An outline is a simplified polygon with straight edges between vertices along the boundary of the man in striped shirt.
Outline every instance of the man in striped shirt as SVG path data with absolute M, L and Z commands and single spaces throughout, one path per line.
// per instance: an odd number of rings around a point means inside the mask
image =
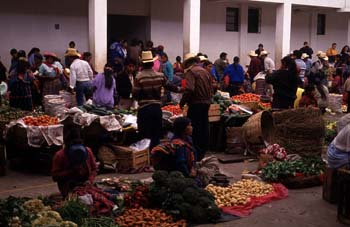
M 139 72 L 135 79 L 134 83 L 133 94 L 133 98 L 138 101 L 139 107 L 137 118 L 138 128 L 140 134 L 142 138 L 147 138 L 151 139 L 150 149 L 151 149 L 160 143 L 161 134 L 162 128 L 162 121 L 161 98 L 162 88 L 170 90 L 174 92 L 180 92 L 181 89 L 170 84 L 166 78 L 163 73 L 156 72 L 152 69 L 154 60 L 151 51 L 142 52 L 142 66 L 143 70 Z

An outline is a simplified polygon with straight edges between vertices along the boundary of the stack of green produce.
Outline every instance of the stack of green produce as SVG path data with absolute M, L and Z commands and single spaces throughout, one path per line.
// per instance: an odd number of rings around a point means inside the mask
M 78 107 L 80 109 L 85 112 L 93 114 L 100 116 L 105 116 L 114 114 L 118 114 L 119 113 L 118 111 L 114 111 L 108 110 L 104 107 L 98 107 L 94 105 L 90 104 L 85 104 L 85 105 Z
M 214 221 L 220 218 L 221 213 L 220 210 L 215 203 L 215 198 L 210 193 L 203 189 L 198 187 L 195 181 L 190 178 L 186 178 L 179 172 L 173 172 L 169 173 L 165 171 L 156 171 L 152 177 L 154 181 L 149 187 L 150 202 L 154 207 L 163 209 L 168 214 L 172 215 L 176 218 L 181 219 L 185 219 L 193 223 L 205 223 Z
M 281 180 L 293 177 L 300 176 L 306 176 L 304 177 L 313 176 L 318 176 L 322 174 L 325 170 L 326 166 L 325 162 L 319 157 L 307 157 L 309 158 L 304 158 L 300 160 L 294 161 L 278 161 L 272 162 L 262 169 L 262 177 L 265 181 L 272 182 L 278 182 Z
M 223 114 L 229 106 L 233 104 L 232 100 L 226 98 L 221 95 L 219 94 L 221 93 L 217 93 L 213 96 L 212 103 L 215 104 L 220 104 L 220 110 L 221 114 Z

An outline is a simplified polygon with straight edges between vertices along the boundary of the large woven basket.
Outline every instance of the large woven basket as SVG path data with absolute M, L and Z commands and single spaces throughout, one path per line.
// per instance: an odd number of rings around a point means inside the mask
M 255 144 L 259 144 L 264 143 L 264 141 L 270 142 L 272 140 L 273 134 L 273 130 L 274 128 L 272 115 L 268 112 L 266 111 L 262 111 L 250 117 L 247 122 L 243 125 L 243 133 L 245 141 L 249 143 Z
M 260 107 L 259 106 L 258 102 L 244 102 L 246 103 L 241 103 L 240 105 L 244 106 L 252 110 L 256 110 Z

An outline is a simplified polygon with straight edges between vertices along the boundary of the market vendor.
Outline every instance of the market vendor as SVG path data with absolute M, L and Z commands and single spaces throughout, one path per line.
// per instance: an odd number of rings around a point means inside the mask
M 190 176 L 194 177 L 196 174 L 195 166 L 196 156 L 195 150 L 192 144 L 192 127 L 190 119 L 183 117 L 175 119 L 173 127 L 174 135 L 170 143 L 164 143 L 153 148 L 152 153 L 152 165 L 156 170 L 177 171 L 181 172 L 184 176 L 188 177 Z
M 64 148 L 56 153 L 53 159 L 52 168 L 51 173 L 54 181 L 57 182 L 58 187 L 63 197 L 67 197 L 68 193 L 72 191 L 75 187 L 86 184 L 92 184 L 96 175 L 96 164 L 95 159 L 91 150 L 87 147 L 83 145 L 82 140 L 80 134 L 80 128 L 77 127 L 65 126 L 64 131 Z
M 116 85 L 115 80 L 113 74 L 113 69 L 111 65 L 107 64 L 104 67 L 104 73 L 102 74 L 98 74 L 92 82 L 93 98 L 93 103 L 97 106 L 101 107 L 105 107 L 109 109 L 113 109 L 114 105 L 114 98 L 116 95 Z
M 162 88 L 168 89 L 174 92 L 179 92 L 181 89 L 170 84 L 166 77 L 165 77 L 163 73 L 155 72 L 152 68 L 154 64 L 154 59 L 151 51 L 143 51 L 142 54 L 142 66 L 143 70 L 139 72 L 134 81 L 133 94 L 134 99 L 138 101 L 139 107 L 137 118 L 138 129 L 141 136 L 141 138 L 147 138 L 151 140 L 150 149 L 151 149 L 160 143 L 161 134 L 162 126 L 162 121 L 161 98 Z
M 39 77 L 41 81 L 42 85 L 42 96 L 44 97 L 47 95 L 59 95 L 59 91 L 61 90 L 62 86 L 61 82 L 60 77 L 63 72 L 63 67 L 59 62 L 56 54 L 54 53 L 46 52 L 45 51 L 44 56 L 46 59 L 46 61 L 42 63 L 38 70 L 39 72 Z
M 350 124 L 347 124 L 338 134 L 329 146 L 328 148 L 327 157 L 329 166 L 334 169 L 344 167 L 350 167 L 350 146 L 349 142 L 350 136 Z

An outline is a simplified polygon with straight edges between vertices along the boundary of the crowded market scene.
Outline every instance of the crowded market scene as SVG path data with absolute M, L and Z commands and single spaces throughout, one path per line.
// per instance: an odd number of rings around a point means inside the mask
M 314 22 L 307 28 L 318 35 L 304 38 L 297 44 L 293 43 L 293 26 L 296 14 L 308 14 L 310 5 L 299 6 L 293 1 L 281 1 L 276 4 L 233 1 L 180 0 L 183 11 L 183 37 L 178 38 L 183 45 L 180 49 L 163 39 L 152 35 L 147 38 L 139 37 L 124 25 L 119 33 L 108 27 L 123 15 L 100 19 L 112 5 L 111 0 L 78 0 L 85 3 L 88 10 L 88 34 L 65 34 L 64 45 L 47 44 L 44 36 L 37 36 L 26 45 L 15 42 L 0 52 L 0 227 L 129 227 L 242 226 L 313 226 L 338 227 L 350 225 L 350 42 L 335 38 L 320 46 L 317 39 L 327 27 L 325 21 L 343 10 L 341 15 L 348 16 L 348 9 L 336 4 L 329 6 L 322 1 Z M 246 28 L 248 33 L 241 31 L 238 48 L 223 47 L 219 44 L 203 48 L 202 30 L 205 26 L 186 15 L 200 15 L 200 11 L 210 7 L 206 4 L 222 4 L 224 9 L 226 1 L 239 8 L 226 8 L 226 31 Z M 258 22 L 257 34 L 267 27 L 254 14 L 265 10 L 274 5 L 276 17 L 273 47 L 268 39 L 243 40 L 255 31 L 254 20 Z M 64 29 L 64 24 L 54 24 L 56 32 Z M 332 14 L 322 14 L 323 7 L 328 7 Z M 88 45 L 77 37 L 87 35 Z M 151 19 L 152 30 L 156 23 Z M 8 10 L 14 3 L 7 3 Z M 32 32 L 42 31 L 33 27 Z M 240 17 L 240 25 L 234 21 Z M 130 27 L 136 19 L 130 19 Z

